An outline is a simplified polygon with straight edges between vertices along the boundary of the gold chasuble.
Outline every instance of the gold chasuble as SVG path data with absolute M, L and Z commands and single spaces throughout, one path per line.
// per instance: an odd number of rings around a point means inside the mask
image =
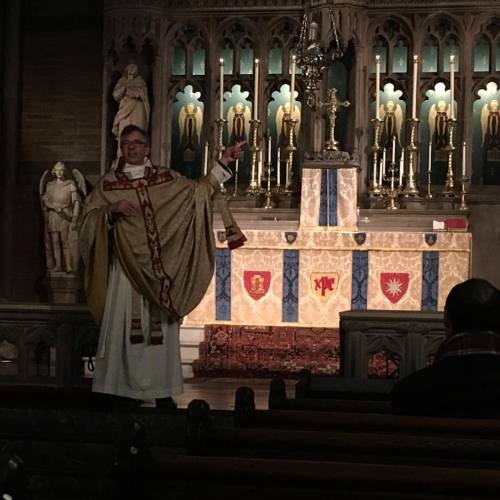
M 82 256 L 85 264 L 85 281 L 88 305 L 97 323 L 101 324 L 107 292 L 110 251 L 116 255 L 127 277 L 136 291 L 150 302 L 157 305 L 173 319 L 181 318 L 195 308 L 203 297 L 212 277 L 214 266 L 214 245 L 212 223 L 212 198 L 220 183 L 212 173 L 198 180 L 189 180 L 173 170 L 164 168 L 146 167 L 144 177 L 132 180 L 119 166 L 115 171 L 111 171 L 102 178 L 86 200 L 80 234 Z M 138 208 L 134 215 L 120 218 L 110 226 L 108 219 L 108 205 L 126 198 Z M 245 239 L 229 213 L 226 206 L 223 212 L 229 246 L 235 248 L 242 245 Z

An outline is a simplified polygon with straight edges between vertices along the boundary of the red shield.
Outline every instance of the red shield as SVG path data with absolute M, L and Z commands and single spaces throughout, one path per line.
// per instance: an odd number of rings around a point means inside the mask
M 271 279 L 271 271 L 244 271 L 244 285 L 247 292 L 254 300 L 258 300 L 268 293 Z
M 406 293 L 408 289 L 409 283 L 409 273 L 381 273 L 380 278 L 380 284 L 382 291 L 384 295 L 389 301 L 393 303 L 397 303 Z

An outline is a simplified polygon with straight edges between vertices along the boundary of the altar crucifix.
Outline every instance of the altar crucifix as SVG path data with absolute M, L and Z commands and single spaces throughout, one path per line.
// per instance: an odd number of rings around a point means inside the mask
M 329 122 L 329 138 L 326 144 L 326 151 L 338 151 L 338 142 L 335 138 L 335 126 L 337 110 L 340 107 L 344 107 L 346 108 L 350 106 L 350 102 L 346 100 L 347 101 L 341 101 L 336 97 L 337 91 L 336 87 L 328 90 L 328 101 L 320 101 L 320 106 L 326 108 L 328 114 Z

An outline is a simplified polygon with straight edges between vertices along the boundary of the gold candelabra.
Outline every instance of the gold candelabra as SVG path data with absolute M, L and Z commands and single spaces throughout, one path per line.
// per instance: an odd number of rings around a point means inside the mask
M 381 118 L 375 118 L 371 120 L 374 128 L 374 143 L 372 147 L 373 157 L 373 161 L 372 178 L 369 184 L 368 192 L 372 196 L 379 196 L 381 193 L 381 191 L 377 181 L 377 175 L 378 157 L 380 149 L 380 145 L 379 141 L 380 137 L 380 133 L 382 122 Z
M 297 121 L 290 116 L 284 120 L 288 128 L 288 144 L 285 149 L 286 155 L 286 172 L 285 187 L 284 192 L 287 194 L 291 194 L 293 190 L 292 188 L 293 184 L 293 163 L 294 153 L 297 149 L 294 145 L 294 131 Z
M 410 139 L 409 144 L 406 148 L 408 155 L 408 171 L 406 175 L 406 181 L 403 190 L 403 195 L 406 197 L 418 197 L 419 193 L 416 180 L 416 171 L 418 147 L 417 144 L 417 135 L 419 119 L 417 118 L 410 118 L 408 121 L 410 128 Z
M 250 141 L 251 163 L 251 176 L 249 185 L 246 191 L 246 195 L 255 195 L 259 193 L 260 189 L 257 180 L 258 158 L 259 151 L 261 150 L 259 143 L 258 136 L 258 132 L 261 122 L 257 119 L 251 119 L 250 122 L 251 129 L 250 132 Z
M 337 88 L 333 88 L 328 91 L 328 101 L 320 101 L 320 106 L 328 108 L 327 110 L 329 121 L 329 138 L 326 144 L 326 151 L 338 151 L 338 142 L 335 138 L 335 131 L 336 115 L 338 107 L 344 107 L 346 108 L 350 106 L 350 102 L 346 100 L 347 101 L 341 101 L 337 99 Z
M 455 187 L 453 165 L 453 159 L 454 155 L 455 147 L 453 143 L 454 139 L 454 129 L 456 125 L 456 118 L 450 118 L 447 120 L 448 126 L 448 145 L 446 146 L 447 154 L 447 168 L 446 179 L 442 195 L 446 197 L 455 197 Z

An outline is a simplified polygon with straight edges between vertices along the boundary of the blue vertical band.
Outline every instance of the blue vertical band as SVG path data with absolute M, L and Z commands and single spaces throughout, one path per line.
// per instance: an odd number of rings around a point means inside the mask
M 422 283 L 421 306 L 421 311 L 437 311 L 438 301 L 439 262 L 439 252 L 435 251 L 429 251 L 427 252 L 423 252 L 422 257 Z
M 352 251 L 352 289 L 351 306 L 352 310 L 367 310 L 368 283 L 368 251 Z
M 283 287 L 282 310 L 282 322 L 298 322 L 298 302 L 299 264 L 299 250 L 284 250 L 283 255 Z
M 215 316 L 217 320 L 231 320 L 231 254 L 229 248 L 217 248 L 215 252 L 216 262 L 215 290 L 216 312 Z
M 323 169 L 321 173 L 320 198 L 319 223 L 320 226 L 337 226 L 337 169 Z

